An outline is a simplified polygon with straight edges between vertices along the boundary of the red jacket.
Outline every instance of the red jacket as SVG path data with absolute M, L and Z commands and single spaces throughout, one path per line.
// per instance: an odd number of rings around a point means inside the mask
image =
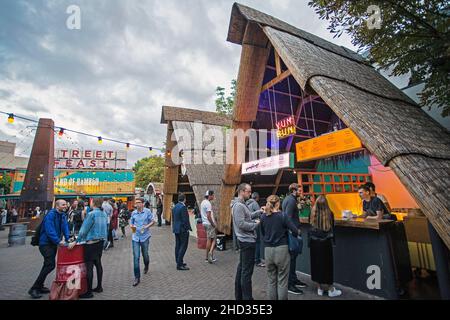
M 117 209 L 113 209 L 113 212 L 111 218 L 111 229 L 117 229 L 118 227 L 118 220 L 119 210 Z

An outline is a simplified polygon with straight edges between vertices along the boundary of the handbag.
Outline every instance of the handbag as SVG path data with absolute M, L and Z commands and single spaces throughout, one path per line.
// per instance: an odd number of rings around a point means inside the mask
M 288 249 L 291 253 L 296 254 L 302 254 L 303 240 L 301 236 L 296 237 L 291 233 L 293 232 L 288 231 Z

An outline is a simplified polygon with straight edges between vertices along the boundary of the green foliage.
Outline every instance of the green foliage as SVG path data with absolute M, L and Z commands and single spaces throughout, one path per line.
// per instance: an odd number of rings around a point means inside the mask
M 153 157 L 148 157 L 141 159 L 137 161 L 133 168 L 135 175 L 136 187 L 146 188 L 150 182 L 164 182 L 164 171 L 165 161 L 164 157 L 155 156 Z
M 450 112 L 450 92 L 449 85 L 450 63 L 450 38 L 449 29 L 450 7 L 447 1 L 441 0 L 313 0 L 308 3 L 322 19 L 328 20 L 330 24 L 328 28 L 338 38 L 344 31 L 352 37 L 352 43 L 359 48 L 359 51 L 368 50 L 369 54 L 368 58 L 379 65 L 383 69 L 392 68 L 392 75 L 397 75 L 410 74 L 410 84 L 424 83 L 425 87 L 419 95 L 421 105 L 430 107 L 435 104 L 438 108 L 442 108 L 442 116 L 447 117 Z M 369 28 L 367 22 L 373 22 L 373 12 L 367 13 L 369 5 L 375 5 L 379 7 L 381 15 L 381 29 Z
M 9 194 L 12 182 L 11 176 L 8 173 L 4 172 L 0 172 L 0 190 L 2 190 L 3 190 L 3 195 L 4 194 Z M 2 194 L 2 192 L 0 191 L 0 194 Z
M 236 94 L 236 88 L 237 82 L 234 78 L 231 82 L 231 93 L 230 95 L 226 97 L 225 94 L 225 88 L 221 87 L 217 87 L 216 90 L 216 98 L 215 102 L 216 106 L 216 112 L 226 115 L 232 115 L 234 106 L 234 101 Z

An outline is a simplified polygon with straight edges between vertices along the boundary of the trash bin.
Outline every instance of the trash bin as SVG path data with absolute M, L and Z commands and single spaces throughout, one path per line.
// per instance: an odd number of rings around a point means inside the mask
M 217 235 L 216 242 L 216 247 L 218 251 L 225 251 L 226 249 L 226 244 L 225 235 Z

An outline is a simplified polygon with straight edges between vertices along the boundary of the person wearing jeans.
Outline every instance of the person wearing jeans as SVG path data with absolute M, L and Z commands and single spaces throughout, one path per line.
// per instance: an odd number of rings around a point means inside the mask
M 237 189 L 238 197 L 233 200 L 231 204 L 234 230 L 237 238 L 240 252 L 239 262 L 237 268 L 235 280 L 235 296 L 236 300 L 253 300 L 252 291 L 252 277 L 254 266 L 256 243 L 256 235 L 255 230 L 259 224 L 259 220 L 254 218 L 259 217 L 260 211 L 252 213 L 245 203 L 250 198 L 251 192 L 251 185 L 242 182 Z
M 49 293 L 50 291 L 48 288 L 44 287 L 44 283 L 47 276 L 54 270 L 56 265 L 55 261 L 58 245 L 62 245 L 66 242 L 61 238 L 64 237 L 67 243 L 70 237 L 67 217 L 64 213 L 67 207 L 67 204 L 65 200 L 57 200 L 55 203 L 56 208 L 51 210 L 44 218 L 41 227 L 39 239 L 39 250 L 44 259 L 44 262 L 41 270 L 34 284 L 28 292 L 33 299 L 40 298 L 42 293 Z
M 101 260 L 104 242 L 107 238 L 108 230 L 108 219 L 106 213 L 100 209 L 102 205 L 102 200 L 99 198 L 94 198 L 93 205 L 94 209 L 86 215 L 86 217 L 81 227 L 76 242 L 69 243 L 69 249 L 73 249 L 76 244 L 84 243 L 84 262 L 86 267 L 87 289 L 86 293 L 79 296 L 79 298 L 93 298 L 93 292 L 99 293 L 103 292 L 102 283 L 103 268 L 102 267 Z M 96 266 L 97 278 L 97 287 L 92 290 L 93 274 L 93 267 Z
M 292 222 L 297 229 L 300 229 L 299 210 L 297 204 L 297 199 L 302 193 L 302 187 L 296 183 L 292 183 L 289 187 L 289 193 L 283 201 L 282 204 L 282 210 L 288 217 Z M 290 251 L 290 267 L 288 285 L 288 289 L 289 293 L 300 295 L 304 293 L 300 288 L 304 288 L 308 285 L 297 278 L 296 269 L 296 264 L 298 255 L 302 252 Z
M 134 266 L 134 272 L 135 280 L 132 286 L 137 286 L 140 282 L 141 275 L 140 272 L 140 253 L 142 252 L 145 267 L 144 274 L 147 274 L 149 267 L 149 254 L 148 254 L 150 238 L 151 236 L 150 229 L 155 223 L 153 214 L 148 208 L 144 208 L 144 198 L 138 198 L 135 200 L 136 210 L 132 214 L 130 221 L 130 225 L 133 231 L 132 239 L 132 243 Z

